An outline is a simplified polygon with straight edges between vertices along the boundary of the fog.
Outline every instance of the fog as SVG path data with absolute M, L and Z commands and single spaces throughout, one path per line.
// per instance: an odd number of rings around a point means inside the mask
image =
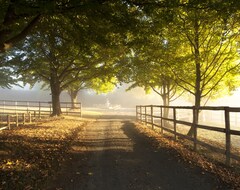
M 113 91 L 106 94 L 97 94 L 92 90 L 83 90 L 79 92 L 78 97 L 78 101 L 81 102 L 83 107 L 99 107 L 110 106 L 114 107 L 114 106 L 130 108 L 142 104 L 161 104 L 161 100 L 160 96 L 159 96 L 154 93 L 149 94 L 145 94 L 144 90 L 141 88 L 136 88 L 126 92 L 127 85 L 122 86 L 116 87 Z M 38 86 L 31 89 L 28 86 L 24 88 L 16 87 L 11 88 L 13 89 L 0 89 L 0 100 L 6 100 L 27 101 L 51 101 L 51 92 L 48 90 L 40 90 Z M 62 92 L 60 100 L 70 102 L 70 97 L 66 92 Z
M 78 97 L 78 101 L 81 102 L 83 107 L 113 107 L 132 108 L 138 105 L 144 105 L 148 104 L 161 105 L 162 101 L 160 96 L 153 92 L 147 95 L 142 88 L 135 88 L 129 91 L 126 91 L 128 85 L 125 84 L 115 88 L 112 92 L 105 94 L 97 94 L 92 90 L 83 90 L 79 92 Z M 51 94 L 49 90 L 40 90 L 39 85 L 37 85 L 31 89 L 27 86 L 25 88 L 15 87 L 11 89 L 0 89 L 0 100 L 5 100 L 28 101 L 51 101 Z M 223 97 L 213 101 L 209 101 L 207 105 L 212 106 L 225 106 L 240 107 L 240 90 L 237 90 L 230 96 Z M 184 96 L 171 103 L 171 105 L 176 105 L 191 106 L 193 103 L 188 96 Z M 61 97 L 61 101 L 65 101 L 70 102 L 70 98 L 67 92 L 62 92 Z

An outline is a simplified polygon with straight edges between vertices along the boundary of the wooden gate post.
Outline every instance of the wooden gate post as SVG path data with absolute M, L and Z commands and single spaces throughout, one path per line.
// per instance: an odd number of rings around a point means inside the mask
M 198 115 L 197 117 L 198 111 L 199 108 L 196 108 L 194 105 L 193 107 L 193 128 L 194 132 L 193 130 L 194 135 L 193 133 L 194 140 L 193 138 L 194 146 L 194 151 L 197 151 L 197 119 Z
M 141 124 L 143 122 L 142 119 L 142 106 L 140 106 L 140 118 Z
M 138 106 L 136 106 L 136 121 L 138 121 Z
M 23 120 L 23 126 L 25 123 L 25 118 L 26 120 L 25 116 L 25 113 L 22 114 Z
M 176 141 L 177 140 L 176 135 L 176 109 L 174 106 L 173 110 L 173 114 L 174 126 L 174 140 Z
M 226 137 L 225 135 L 226 139 L 226 165 L 230 165 L 230 161 L 231 147 L 231 140 L 230 125 L 229 109 L 229 107 L 225 107 L 224 109 L 225 119 L 225 126 L 226 134 L 225 132 Z
M 147 107 L 145 105 L 144 109 L 145 107 L 144 111 L 145 109 L 145 125 L 147 125 Z
M 154 129 L 154 125 L 153 116 L 153 105 L 151 105 L 151 121 L 152 129 Z
M 161 116 L 160 114 L 161 120 L 161 134 L 163 134 L 163 107 L 161 105 L 160 109 L 161 107 Z
M 29 123 L 32 123 L 32 119 L 31 112 L 28 113 L 29 119 Z

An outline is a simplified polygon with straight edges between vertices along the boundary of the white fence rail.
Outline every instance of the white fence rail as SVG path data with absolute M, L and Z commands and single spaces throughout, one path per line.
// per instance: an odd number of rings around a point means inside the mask
M 204 147 L 225 155 L 225 161 L 227 165 L 230 165 L 231 159 L 238 161 L 240 161 L 240 154 L 238 150 L 237 153 L 231 151 L 232 149 L 233 140 L 237 137 L 238 141 L 235 141 L 235 145 L 240 149 L 240 125 L 237 124 L 236 120 L 238 119 L 240 112 L 240 108 L 224 107 L 202 107 L 198 108 L 200 113 L 200 119 L 198 123 L 193 123 L 196 121 L 194 112 L 197 111 L 195 107 L 168 106 L 150 105 L 143 106 L 136 106 L 136 114 L 137 120 L 151 126 L 153 129 L 156 127 L 161 129 L 161 134 L 165 131 L 173 134 L 175 141 L 179 137 L 190 140 L 193 144 L 194 150 L 197 150 L 197 146 L 200 145 Z M 205 134 L 212 132 L 216 132 L 220 137 L 222 133 L 224 136 L 221 140 L 225 147 L 219 147 L 202 140 L 200 132 L 205 131 Z M 214 112 L 211 117 L 218 115 L 218 122 L 205 118 L 210 116 L 207 114 L 209 111 Z M 190 136 L 183 132 L 183 127 L 181 126 L 185 126 L 185 131 L 188 131 L 192 126 L 193 130 L 193 136 Z M 168 117 L 164 117 L 164 112 L 163 114 L 165 108 L 169 108 L 169 113 Z M 233 118 L 236 121 L 232 122 Z M 235 115 L 232 114 L 235 113 Z

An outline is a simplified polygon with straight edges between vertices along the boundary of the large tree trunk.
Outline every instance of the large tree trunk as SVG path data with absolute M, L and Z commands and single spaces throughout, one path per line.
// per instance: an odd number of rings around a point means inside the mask
M 196 93 L 195 96 L 195 110 L 193 110 L 193 124 L 188 132 L 187 136 L 188 135 L 189 136 L 193 136 L 194 134 L 194 125 L 199 123 L 199 115 L 200 111 L 199 111 L 201 99 L 201 95 L 200 93 Z
M 53 73 L 55 73 L 53 69 L 52 70 L 50 82 L 50 84 L 52 99 L 52 112 L 51 116 L 60 116 L 62 112 L 61 111 L 60 98 L 61 90 L 60 83 L 56 74 Z
M 169 96 L 167 94 L 163 94 L 165 95 L 162 95 L 163 102 L 163 106 L 169 106 Z M 163 116 L 164 118 L 168 118 L 169 114 L 169 108 L 168 107 L 164 107 L 163 112 Z
M 74 90 L 70 89 L 72 90 L 68 90 L 68 94 L 70 95 L 71 101 L 71 108 L 74 109 L 78 108 L 77 105 L 77 97 L 79 90 Z
M 199 110 L 201 103 L 201 98 L 202 94 L 201 89 L 201 69 L 200 58 L 199 35 L 199 24 L 197 18 L 195 21 L 195 27 L 194 25 L 195 32 L 195 36 L 194 40 L 195 44 L 194 50 L 195 62 L 195 76 L 196 74 L 195 83 L 195 111 L 193 111 L 193 124 L 190 129 L 188 133 L 189 136 L 193 136 L 194 132 L 194 125 L 199 123 Z
M 53 110 L 51 116 L 60 116 L 62 112 L 61 112 L 60 97 L 60 93 L 54 92 L 52 92 L 52 106 Z
M 164 84 L 162 88 L 163 88 L 163 92 L 161 96 L 163 101 L 163 106 L 165 106 L 167 107 L 164 107 L 163 112 L 163 116 L 164 118 L 168 118 L 169 114 L 169 106 L 168 108 L 170 101 L 169 97 L 170 98 L 169 92 L 170 94 L 169 90 L 168 85 Z M 168 122 L 167 120 L 163 120 L 163 125 L 167 127 L 168 126 Z

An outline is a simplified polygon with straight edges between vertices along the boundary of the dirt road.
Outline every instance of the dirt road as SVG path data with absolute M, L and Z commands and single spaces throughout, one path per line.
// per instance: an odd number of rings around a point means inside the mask
M 63 168 L 62 172 L 57 179 L 49 184 L 49 189 L 80 190 L 157 190 L 161 189 L 166 190 L 177 190 L 181 189 L 186 190 L 192 189 L 196 190 L 221 189 L 229 189 L 216 176 L 209 174 L 197 167 L 191 166 L 187 163 L 183 161 L 175 151 L 165 147 L 155 148 L 153 141 L 143 134 L 140 134 L 136 129 L 133 122 L 121 120 L 98 120 L 96 121 L 89 121 L 79 133 L 77 138 L 73 143 L 70 150 L 71 162 Z

